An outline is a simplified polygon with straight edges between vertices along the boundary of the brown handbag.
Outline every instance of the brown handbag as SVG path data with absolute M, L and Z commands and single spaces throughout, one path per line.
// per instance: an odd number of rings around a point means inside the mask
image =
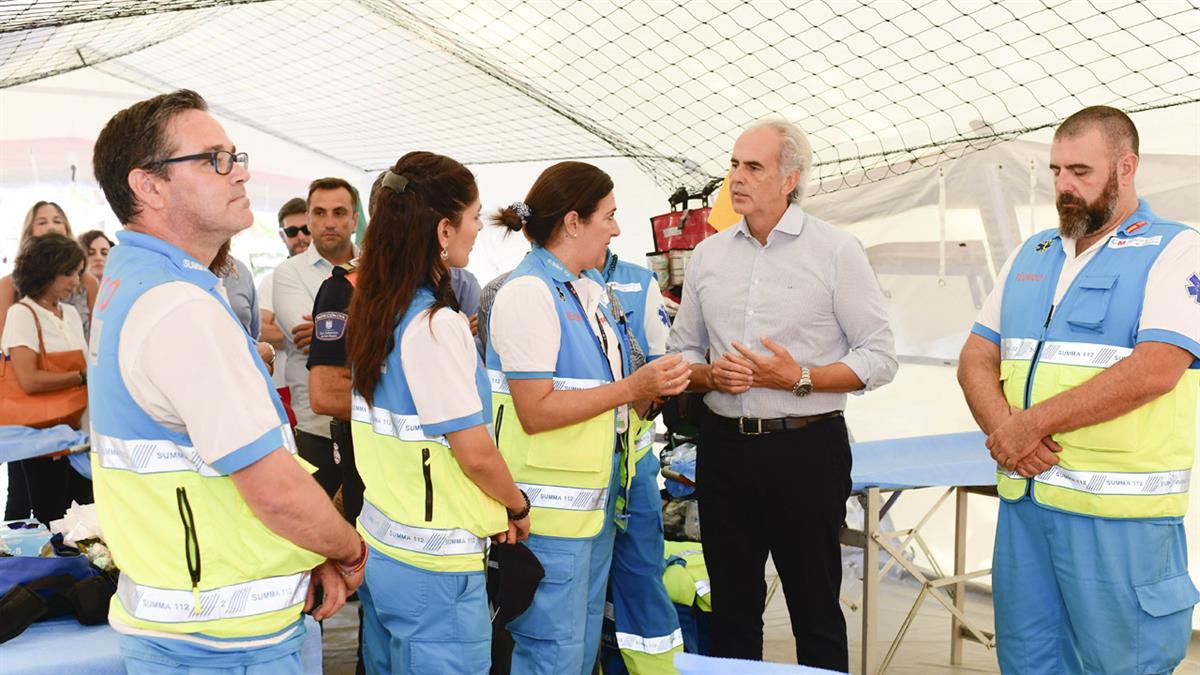
M 63 423 L 79 430 L 82 415 L 87 406 L 87 387 L 82 384 L 55 391 L 29 394 L 22 389 L 10 362 L 10 355 L 0 353 L 0 425 L 17 425 L 44 429 Z M 83 350 L 46 353 L 40 322 L 34 309 L 25 303 L 21 302 L 33 315 L 39 342 L 38 369 L 51 372 L 76 372 L 87 368 Z

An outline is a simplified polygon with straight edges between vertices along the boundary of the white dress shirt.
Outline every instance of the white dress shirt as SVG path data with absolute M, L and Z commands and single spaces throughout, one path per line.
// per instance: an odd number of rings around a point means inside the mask
M 297 420 L 297 428 L 308 433 L 326 438 L 330 437 L 329 424 L 331 417 L 312 413 L 308 385 L 307 355 L 294 344 L 291 331 L 297 325 L 306 321 L 303 316 L 312 314 L 316 294 L 323 282 L 331 275 L 334 265 L 322 257 L 314 244 L 303 252 L 280 263 L 274 270 L 272 300 L 276 322 L 283 332 L 287 361 L 284 367 L 284 379 L 291 392 L 291 404 Z
M 801 366 L 815 367 L 840 362 L 850 367 L 869 391 L 890 382 L 898 369 L 893 338 L 881 289 L 861 243 L 852 235 L 806 213 L 796 204 L 791 204 L 762 246 L 750 233 L 744 219 L 736 225 L 698 244 L 686 272 L 682 301 L 668 341 L 668 351 L 681 353 L 687 362 L 701 365 L 710 349 L 714 358 L 726 353 L 739 354 L 732 344 L 735 340 L 757 354 L 771 356 L 759 338 L 763 335 L 782 345 Z M 787 391 L 753 387 L 741 395 L 715 391 L 705 395 L 705 402 L 718 416 L 771 418 L 814 415 L 845 408 L 846 394 L 819 392 L 800 398 Z

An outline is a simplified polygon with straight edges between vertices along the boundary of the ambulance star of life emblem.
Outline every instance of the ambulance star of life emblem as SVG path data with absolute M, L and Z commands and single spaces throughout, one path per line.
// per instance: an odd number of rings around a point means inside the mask
M 1038 244 L 1035 249 L 1036 252 L 1043 252 L 1049 249 L 1053 245 L 1053 240 L 1046 240 L 1039 243 Z
M 1186 288 L 1188 294 L 1200 305 L 1200 276 L 1193 274 L 1188 279 L 1188 285 Z

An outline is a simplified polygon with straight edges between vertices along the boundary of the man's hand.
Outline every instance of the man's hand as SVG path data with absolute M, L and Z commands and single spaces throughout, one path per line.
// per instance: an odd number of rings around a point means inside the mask
M 800 379 L 802 369 L 786 349 L 771 339 L 764 336 L 759 339 L 765 347 L 772 352 L 772 356 L 762 356 L 751 351 L 746 347 L 735 341 L 731 343 L 741 356 L 726 354 L 726 357 L 752 371 L 754 386 L 773 389 L 790 390 Z
M 1019 470 L 1023 461 L 1026 461 L 1026 472 L 1045 466 L 1031 475 L 1039 473 L 1050 465 L 1058 463 L 1053 448 L 1058 445 L 1047 438 L 1033 425 L 1031 416 L 1025 410 L 1014 410 L 1009 418 L 1001 423 L 989 436 L 986 443 L 991 455 L 999 465 L 1008 470 Z M 1043 443 L 1044 438 L 1054 445 L 1049 447 Z M 1053 459 L 1053 462 L 1046 463 L 1046 459 Z
M 478 314 L 474 314 L 469 317 L 469 321 L 470 331 L 473 336 L 478 336 Z
M 293 343 L 306 354 L 309 352 L 309 346 L 312 340 L 314 328 L 311 314 L 305 314 L 301 316 L 304 321 L 294 326 L 291 332 Z
M 1059 462 L 1057 454 L 1062 450 L 1061 446 L 1049 436 L 1042 438 L 1039 446 L 1029 455 L 1019 460 L 1016 469 L 1017 473 L 1025 478 L 1031 478 L 1042 473 Z M 1020 413 L 1023 409 L 1009 406 L 1009 416 Z
M 708 388 L 726 393 L 739 394 L 748 391 L 754 384 L 753 369 L 744 363 L 735 362 L 730 354 L 726 354 L 712 361 L 709 371 Z
M 275 352 L 273 346 L 264 341 L 259 341 L 256 345 L 256 351 L 266 367 L 269 373 L 273 374 Z
M 312 570 L 312 575 L 304 608 L 305 612 L 316 609 L 312 613 L 313 618 L 319 621 L 332 617 L 343 607 L 350 590 L 333 561 L 327 560 Z M 317 587 L 323 588 L 323 598 L 321 604 L 314 608 L 315 596 L 315 591 Z M 355 590 L 361 581 L 361 571 L 357 576 L 359 582 L 354 584 Z M 346 577 L 347 581 L 353 577 Z
M 498 533 L 491 538 L 498 543 L 503 543 L 514 544 L 525 540 L 529 537 L 530 523 L 528 514 L 525 518 L 518 520 L 510 520 L 506 531 Z

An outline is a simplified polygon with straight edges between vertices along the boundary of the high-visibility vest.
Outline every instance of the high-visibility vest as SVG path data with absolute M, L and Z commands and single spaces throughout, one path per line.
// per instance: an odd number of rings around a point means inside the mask
M 613 454 L 618 447 L 616 410 L 611 410 L 584 421 L 558 429 L 534 434 L 526 434 L 510 393 L 502 359 L 494 349 L 494 333 L 489 335 L 487 358 L 491 388 L 495 439 L 518 485 L 528 494 L 532 506 L 531 525 L 533 534 L 583 539 L 600 533 L 609 496 Z M 567 284 L 577 278 L 545 248 L 536 247 L 510 275 L 507 282 L 530 275 L 545 283 L 554 300 L 561 331 L 559 352 L 553 373 L 515 374 L 533 379 L 551 379 L 557 390 L 588 389 L 611 383 L 615 379 L 596 334 L 592 331 L 586 311 Z M 628 372 L 628 348 L 622 331 L 618 330 L 604 297 L 599 308 L 621 345 L 623 371 Z M 604 283 L 594 269 L 583 273 L 600 285 Z
M 507 529 L 508 517 L 504 506 L 484 492 L 462 471 L 445 436 L 438 433 L 435 425 L 429 428 L 420 421 L 402 363 L 400 346 L 404 330 L 415 320 L 428 321 L 427 311 L 435 302 L 433 289 L 427 286 L 420 288 L 394 330 L 391 350 L 386 357 L 383 374 L 373 393 L 373 402 L 370 406 L 357 388 L 352 391 L 352 430 L 358 470 L 364 482 L 364 501 L 357 528 L 371 546 L 391 557 L 420 568 L 440 572 L 469 572 L 483 570 L 486 538 Z M 491 422 L 490 383 L 476 354 L 475 381 L 482 408 L 481 425 Z
M 664 555 L 667 563 L 664 569 L 663 582 L 673 603 L 686 606 L 695 606 L 705 612 L 711 612 L 711 590 L 701 542 L 686 542 L 664 541 Z
M 145 292 L 167 282 L 189 282 L 213 296 L 229 313 L 230 326 L 242 327 L 226 300 L 216 291 L 218 280 L 205 266 L 175 246 L 145 234 L 122 231 L 109 259 L 94 313 L 89 381 L 93 482 L 100 523 L 121 575 L 110 609 L 110 620 L 130 627 L 172 633 L 200 633 L 220 638 L 254 637 L 276 633 L 299 619 L 309 583 L 309 571 L 323 559 L 272 532 L 251 512 L 230 477 L 202 461 L 187 433 L 173 431 L 155 420 L 135 402 L 122 379 L 119 361 L 121 329 L 131 307 Z M 259 371 L 264 394 L 271 398 L 279 419 L 278 435 L 261 438 L 260 443 L 297 452 L 287 416 L 249 335 L 245 345 Z
M 1143 200 L 1139 207 L 1077 275 L 1056 308 L 1052 302 L 1065 257 L 1057 230 L 1047 230 L 1026 241 L 1015 259 L 1004 287 L 1000 336 L 1001 355 L 1000 380 L 1009 405 L 1024 409 L 1078 386 L 1131 354 L 1138 340 L 1155 340 L 1154 330 L 1138 332 L 1148 273 L 1158 256 L 1186 226 L 1158 218 Z M 1032 496 L 1040 504 L 1069 512 L 1112 518 L 1180 517 L 1186 510 L 1194 450 L 1200 361 L 1195 360 L 1172 391 L 1124 415 L 1103 423 L 1052 436 L 1062 447 L 1058 464 L 1033 479 Z M 998 466 L 998 491 L 1003 498 L 1014 501 L 1026 495 L 1030 482 Z

